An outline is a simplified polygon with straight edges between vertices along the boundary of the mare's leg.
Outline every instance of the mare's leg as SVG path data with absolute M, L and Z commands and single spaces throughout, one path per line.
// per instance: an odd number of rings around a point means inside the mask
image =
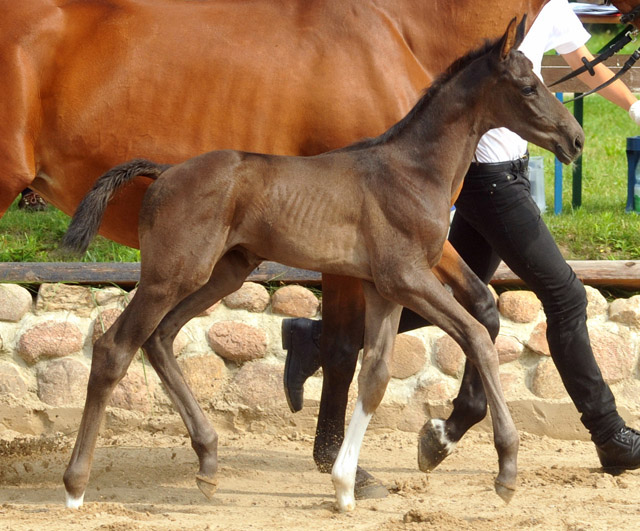
M 518 435 L 506 404 L 502 391 L 499 378 L 497 353 L 487 329 L 474 319 L 452 296 L 432 272 L 423 270 L 402 272 L 403 264 L 398 264 L 398 270 L 394 279 L 386 279 L 384 296 L 392 299 L 419 314 L 448 333 L 461 347 L 467 357 L 478 369 L 492 414 L 494 442 L 499 458 L 499 473 L 495 482 L 496 492 L 507 501 L 511 498 L 516 485 L 517 465 Z M 399 285 L 400 279 L 404 279 L 404 285 Z M 382 283 L 376 282 L 379 288 Z
M 469 429 L 485 417 L 487 409 L 487 399 L 479 372 L 473 363 L 467 359 L 459 393 L 453 404 L 453 410 L 448 419 L 431 419 L 422 428 L 419 438 L 419 466 L 422 471 L 427 472 L 433 469 L 453 452 L 456 444 Z M 450 243 L 446 242 L 443 257 L 433 271 L 443 284 L 450 287 L 456 300 L 477 320 L 484 325 L 493 342 L 498 335 L 500 325 L 498 312 L 493 296 L 483 281 L 470 269 Z
M 332 478 L 336 492 L 338 508 L 342 511 L 354 510 L 355 505 L 354 490 L 355 486 L 358 457 L 366 429 L 373 414 L 383 397 L 390 377 L 389 362 L 397 332 L 401 309 L 399 305 L 382 298 L 371 283 L 363 282 L 366 304 L 366 319 L 363 362 L 358 379 L 359 389 L 357 402 L 345 437 L 332 469 Z
M 198 457 L 199 469 L 196 478 L 197 485 L 207 498 L 211 498 L 215 492 L 217 485 L 215 478 L 217 470 L 217 433 L 202 410 L 187 383 L 173 353 L 173 342 L 180 329 L 192 318 L 198 315 L 223 297 L 240 288 L 245 278 L 262 261 L 253 257 L 249 258 L 243 253 L 231 250 L 217 263 L 207 284 L 180 302 L 163 320 L 143 346 L 145 352 L 150 362 L 163 383 L 166 390 L 184 422 L 190 436 L 192 446 Z
M 151 334 L 168 311 L 180 300 L 185 287 L 175 284 L 170 286 L 142 281 L 134 298 L 114 324 L 94 345 L 91 368 L 84 410 L 72 456 L 64 475 L 68 507 L 77 508 L 82 505 L 85 491 L 89 476 L 100 425 L 109 399 L 117 383 L 124 377 L 134 355 Z
M 0 74 L 2 78 L 1 99 L 6 102 L 11 102 L 11 105 L 4 105 L 0 113 L 0 216 L 1 218 L 21 191 L 29 186 L 36 176 L 35 158 L 33 140 L 38 137 L 38 125 L 40 121 L 40 104 L 36 74 L 32 73 L 31 62 L 21 53 L 17 53 L 15 48 L 0 50 Z
M 354 376 L 358 354 L 363 345 L 364 325 L 364 298 L 360 281 L 352 278 L 327 275 L 323 275 L 323 332 L 320 339 L 320 361 L 323 371 L 323 385 L 313 453 L 316 464 L 320 471 L 327 473 L 331 470 L 344 438 L 345 419 L 349 388 Z M 355 491 L 358 498 L 378 498 L 388 495 L 387 489 L 377 480 L 362 468 L 357 467 Z

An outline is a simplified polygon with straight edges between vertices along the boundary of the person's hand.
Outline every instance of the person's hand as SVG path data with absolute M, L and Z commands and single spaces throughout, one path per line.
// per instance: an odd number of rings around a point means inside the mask
M 640 125 L 640 99 L 632 104 L 628 111 L 631 118 L 637 125 Z

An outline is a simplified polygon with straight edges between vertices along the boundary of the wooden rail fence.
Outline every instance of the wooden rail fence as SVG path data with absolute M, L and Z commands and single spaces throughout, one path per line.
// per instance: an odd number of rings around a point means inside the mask
M 117 285 L 129 289 L 139 281 L 140 263 L 89 263 L 67 262 L 45 263 L 30 262 L 0 263 L 0 282 L 27 284 L 54 283 L 58 282 L 91 285 Z M 596 287 L 617 287 L 633 291 L 640 291 L 640 261 L 585 260 L 587 261 L 568 261 L 583 283 Z M 287 267 L 274 262 L 265 262 L 248 276 L 248 281 L 261 282 L 274 282 L 308 284 L 321 284 L 321 275 L 317 272 Z M 501 264 L 491 282 L 495 286 L 523 286 L 524 284 L 507 266 Z

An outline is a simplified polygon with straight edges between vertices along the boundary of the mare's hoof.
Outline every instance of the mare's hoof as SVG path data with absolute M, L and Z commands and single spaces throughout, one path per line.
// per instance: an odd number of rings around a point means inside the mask
M 354 492 L 356 500 L 371 499 L 378 499 L 387 497 L 389 493 L 388 489 L 379 481 L 372 477 L 370 477 L 360 482 L 356 482 Z
M 211 500 L 216 492 L 218 484 L 217 480 L 213 480 L 200 475 L 196 475 L 196 482 L 199 489 L 204 494 L 207 499 Z
M 424 425 L 419 434 L 418 451 L 418 464 L 421 471 L 427 473 L 436 468 L 446 457 L 452 453 L 455 447 L 456 443 L 448 439 L 444 427 L 444 421 L 441 419 L 431 419 Z
M 512 488 L 505 485 L 496 480 L 494 484 L 496 493 L 502 498 L 504 502 L 508 504 L 514 496 L 515 492 L 515 488 Z

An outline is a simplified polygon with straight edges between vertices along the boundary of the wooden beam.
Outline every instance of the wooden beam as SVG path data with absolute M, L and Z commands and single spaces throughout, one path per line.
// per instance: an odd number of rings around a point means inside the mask
M 569 260 L 569 264 L 583 283 L 595 287 L 617 287 L 629 290 L 640 290 L 640 261 L 596 260 L 573 261 Z M 502 262 L 490 283 L 495 286 L 508 285 L 514 285 L 525 286 L 524 282 Z
M 68 283 L 92 285 L 117 285 L 125 287 L 133 287 L 139 281 L 140 273 L 140 263 L 103 263 L 55 262 L 5 262 L 0 264 L 0 283 L 38 284 L 43 283 Z M 278 282 L 308 284 L 321 282 L 321 274 L 316 272 L 282 266 L 274 262 L 265 262 L 251 273 L 248 280 L 256 282 Z
M 34 284 L 59 282 L 92 285 L 117 285 L 125 287 L 132 287 L 139 281 L 140 263 L 79 263 L 75 262 L 41 263 L 0 262 L 0 282 L 7 283 Z M 583 283 L 596 287 L 619 287 L 631 290 L 640 290 L 640 261 L 624 261 L 591 260 L 587 261 L 568 261 Z M 321 284 L 321 273 L 287 267 L 274 262 L 265 262 L 248 277 L 248 281 L 261 282 L 274 282 L 308 284 Z M 502 263 L 490 283 L 497 286 L 524 286 L 524 282 Z

